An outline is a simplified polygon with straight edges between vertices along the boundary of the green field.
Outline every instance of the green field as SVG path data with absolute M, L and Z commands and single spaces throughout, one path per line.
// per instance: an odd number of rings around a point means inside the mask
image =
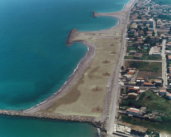
M 140 59 L 145 60 L 161 60 L 161 56 L 157 56 L 153 55 L 143 54 L 142 58 Z
M 162 64 L 161 63 L 151 62 L 152 63 L 148 62 L 143 62 L 133 61 L 128 63 L 130 64 L 125 66 L 127 67 L 131 67 L 139 69 L 139 71 L 144 71 L 157 72 L 161 72 L 162 68 Z
M 133 59 L 135 57 L 132 55 L 127 55 L 129 56 L 125 56 L 124 59 Z
M 159 97 L 159 96 L 154 93 L 150 91 L 145 91 L 147 92 L 142 93 L 139 99 L 137 100 L 126 100 L 122 102 L 122 105 L 125 106 L 130 106 L 130 107 L 132 106 L 137 108 L 138 106 L 138 108 L 142 107 L 146 107 L 151 111 L 157 111 L 163 113 L 167 112 L 170 108 L 170 103 L 164 98 Z
M 131 50 L 136 50 L 136 48 L 132 46 L 128 46 L 127 48 L 127 52 L 129 52 Z
M 165 123 L 153 122 L 148 120 L 136 118 L 131 119 L 126 116 L 122 116 L 122 119 L 123 121 L 131 124 L 145 127 L 154 132 L 166 131 L 170 133 L 171 133 L 171 123 Z
M 131 119 L 124 115 L 122 115 L 122 120 L 125 122 L 146 127 L 157 132 L 162 131 L 166 131 L 171 132 L 171 104 L 169 101 L 162 97 L 160 97 L 154 93 L 150 91 L 147 91 L 143 93 L 137 101 L 135 100 L 127 100 L 122 102 L 121 105 L 122 107 L 127 104 L 129 107 L 133 107 L 137 108 L 142 107 L 147 107 L 149 113 L 153 111 L 154 111 L 158 112 L 158 116 L 162 117 L 161 118 L 161 122 L 156 122 L 153 120 L 148 119 L 143 119 L 135 118 Z M 160 115 L 163 114 L 165 115 Z

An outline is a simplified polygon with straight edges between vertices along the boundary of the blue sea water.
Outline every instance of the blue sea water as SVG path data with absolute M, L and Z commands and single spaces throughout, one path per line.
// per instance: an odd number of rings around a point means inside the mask
M 69 30 L 76 28 L 80 31 L 89 31 L 105 29 L 109 28 L 117 24 L 117 19 L 109 17 L 104 17 L 92 18 L 92 11 L 103 12 L 110 12 L 122 10 L 124 4 L 128 2 L 128 0 L 1 0 L 0 3 L 0 109 L 5 109 L 20 110 L 27 109 L 41 102 L 58 90 L 71 74 L 83 56 L 86 54 L 87 48 L 80 43 L 74 43 L 71 47 L 66 47 L 65 42 Z M 9 136 L 16 137 L 20 136 L 16 133 L 22 126 L 18 123 L 23 123 L 27 124 L 30 120 L 21 118 L 5 117 L 0 117 L 0 129 L 3 131 L 2 137 L 7 137 Z M 6 129 L 10 126 L 9 121 L 17 123 L 16 127 L 16 132 L 13 130 L 8 134 Z M 31 121 L 36 124 L 39 123 L 47 123 L 50 121 L 32 120 Z M 61 123 L 51 121 L 53 124 L 47 127 L 48 128 L 56 124 L 58 129 Z M 35 133 L 35 137 L 46 137 L 46 135 Z M 75 130 L 75 137 L 81 136 L 77 134 L 78 130 Z M 69 131 L 68 123 L 64 123 Z M 30 131 L 29 127 L 25 127 Z M 73 123 L 77 126 L 78 123 Z M 23 133 L 26 132 L 23 128 Z M 71 129 L 74 130 L 75 126 Z
M 97 131 L 92 125 L 85 123 L 65 122 L 57 121 L 53 120 L 49 120 L 41 119 L 41 120 L 34 118 L 15 117 L 7 116 L 0 116 L 0 137 L 97 137 Z
M 71 29 L 76 28 L 80 31 L 89 31 L 109 28 L 117 24 L 117 19 L 109 17 L 104 17 L 92 18 L 92 11 L 103 12 L 119 11 L 123 8 L 123 4 L 127 2 L 127 0 L 65 0 L 1 0 L 0 3 L 0 72 L 0 109 L 7 109 L 18 110 L 27 109 L 39 103 L 54 93 L 64 83 L 75 68 L 80 60 L 86 53 L 87 48 L 80 43 L 76 43 L 69 47 L 66 47 L 65 42 L 67 35 Z

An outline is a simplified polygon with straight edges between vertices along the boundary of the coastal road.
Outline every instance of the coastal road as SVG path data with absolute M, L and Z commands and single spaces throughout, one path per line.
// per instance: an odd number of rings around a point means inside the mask
M 133 61 L 146 62 L 162 62 L 162 60 L 143 60 L 131 59 L 124 59 L 124 61 Z
M 116 124 L 117 122 L 115 117 L 117 116 L 117 111 L 119 108 L 119 104 L 118 99 L 120 92 L 118 91 L 120 87 L 119 80 L 121 68 L 122 64 L 123 66 L 124 60 L 124 56 L 126 48 L 125 49 L 126 41 L 126 37 L 127 25 L 130 13 L 130 11 L 129 11 L 127 15 L 126 16 L 125 28 L 123 32 L 123 35 L 121 37 L 122 40 L 121 41 L 118 51 L 119 54 L 118 54 L 116 66 L 114 78 L 114 82 L 112 84 L 112 89 L 111 102 L 109 110 L 108 120 L 106 130 L 107 128 L 107 134 L 112 136 L 114 131 L 115 133 L 116 131 Z M 134 2 L 131 5 L 130 10 L 131 10 L 132 7 L 133 9 L 134 4 L 138 1 L 136 0 L 135 1 L 131 0 Z
M 162 75 L 163 83 L 163 87 L 166 88 L 167 86 L 167 69 L 166 66 L 167 68 L 166 61 L 165 49 L 166 47 L 165 48 L 166 43 L 166 39 L 163 39 L 162 44 Z
M 126 18 L 127 22 L 125 24 L 125 29 L 123 33 L 124 35 L 120 36 L 122 37 L 122 42 L 121 42 L 118 50 L 119 54 L 118 57 L 118 61 L 116 65 L 115 75 L 114 80 L 112 91 L 113 94 L 111 98 L 111 103 L 109 111 L 109 117 L 107 125 L 107 133 L 108 135 L 112 135 L 116 130 L 115 131 L 116 127 L 116 118 L 115 118 L 117 115 L 117 109 L 119 109 L 119 103 L 118 101 L 119 93 L 118 91 L 120 87 L 119 82 L 120 81 L 118 81 L 121 74 L 120 75 L 121 66 L 123 65 L 125 50 L 126 52 L 125 44 L 126 46 L 126 35 L 127 27 L 128 17 L 129 13 Z

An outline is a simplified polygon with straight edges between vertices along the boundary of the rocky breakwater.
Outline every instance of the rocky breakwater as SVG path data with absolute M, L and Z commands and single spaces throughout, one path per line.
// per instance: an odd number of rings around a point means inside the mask
M 92 11 L 92 15 L 95 19 L 97 17 L 97 13 L 94 11 L 93 13 Z
M 5 110 L 0 110 L 0 115 L 4 115 L 17 116 L 27 117 L 42 118 L 50 119 L 59 120 L 71 121 L 80 122 L 87 122 L 92 124 L 96 127 L 103 129 L 102 124 L 99 122 L 95 121 L 95 118 L 94 117 L 78 116 L 70 115 L 68 116 L 60 114 L 54 113 L 48 113 L 40 112 L 28 113 L 23 111 L 19 111 Z
M 75 34 L 75 33 L 77 30 L 78 29 L 74 29 L 70 30 L 70 31 L 68 35 L 65 43 L 68 45 L 66 46 L 70 46 L 72 43 L 73 45 L 73 43 L 72 39 Z

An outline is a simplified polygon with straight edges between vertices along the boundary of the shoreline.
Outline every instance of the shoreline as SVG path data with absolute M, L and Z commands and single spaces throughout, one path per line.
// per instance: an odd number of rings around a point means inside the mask
M 83 68 L 82 67 L 81 65 L 85 63 L 84 62 L 88 61 L 91 62 L 92 58 L 90 61 L 91 56 L 93 56 L 93 53 L 91 52 L 95 52 L 95 46 L 93 46 L 90 44 L 89 44 L 85 41 L 72 41 L 72 37 L 74 36 L 77 31 L 77 29 L 73 29 L 69 31 L 67 38 L 65 42 L 67 45 L 68 46 L 72 45 L 75 42 L 80 42 L 85 46 L 87 47 L 87 52 L 85 56 L 81 59 L 74 70 L 68 78 L 60 88 L 49 97 L 44 100 L 38 104 L 28 109 L 22 111 L 27 112 L 35 112 L 40 110 L 44 106 L 40 106 L 45 104 L 44 103 L 47 103 L 48 101 L 52 101 L 52 99 L 56 98 L 62 94 L 63 94 L 64 91 L 63 90 L 68 87 L 66 87 L 67 85 L 65 84 L 71 84 L 74 79 L 74 77 L 79 69 Z M 104 29 L 96 31 L 87 31 L 90 32 L 95 32 L 106 31 L 110 29 L 116 28 L 119 24 L 120 26 L 121 20 L 118 16 L 119 16 L 121 15 L 116 16 L 112 15 L 111 16 L 107 15 L 108 16 L 111 17 L 113 17 L 117 19 L 118 20 L 117 24 L 110 28 L 106 29 Z M 120 12 L 124 10 L 125 10 L 127 4 L 128 4 L 132 1 L 130 0 L 129 1 L 129 2 L 125 4 L 124 5 L 122 10 L 121 11 L 106 13 L 102 13 L 92 12 L 94 16 L 98 17 L 99 16 L 106 16 L 106 15 L 102 15 L 105 14 L 107 14 Z M 49 107 L 52 103 L 51 103 L 47 105 L 45 105 L 45 109 L 46 108 Z M 36 108 L 39 107 L 41 108 Z M 65 92 L 64 94 L 66 94 Z M 97 15 L 94 15 L 95 14 Z
M 76 75 L 75 73 L 81 73 L 79 72 L 80 70 L 78 69 L 82 68 L 83 70 L 83 67 L 87 64 L 83 64 L 87 62 L 85 61 L 88 61 L 88 64 L 91 60 L 93 59 L 91 59 L 95 52 L 95 48 L 96 50 L 95 46 L 91 46 L 91 45 L 84 41 L 77 41 L 80 42 L 87 47 L 87 51 L 85 55 L 79 62 L 74 70 L 62 86 L 55 92 L 49 97 L 45 99 L 45 100 L 34 106 L 28 109 L 24 110 L 23 111 L 23 112 L 30 113 L 30 112 L 32 113 L 40 110 L 41 108 L 36 109 L 36 108 L 42 106 L 40 105 L 45 105 L 43 104 L 49 102 L 47 101 L 52 101 L 52 99 L 54 99 L 62 94 L 63 95 L 62 89 L 63 91 L 66 88 L 67 84 L 71 84 L 74 79 L 75 74 Z M 50 104 L 46 106 L 47 107 L 51 106 L 50 105 Z M 73 30 L 69 31 L 72 32 L 72 31 Z M 70 36 L 72 36 L 71 33 Z M 68 37 L 67 39 L 69 39 Z

